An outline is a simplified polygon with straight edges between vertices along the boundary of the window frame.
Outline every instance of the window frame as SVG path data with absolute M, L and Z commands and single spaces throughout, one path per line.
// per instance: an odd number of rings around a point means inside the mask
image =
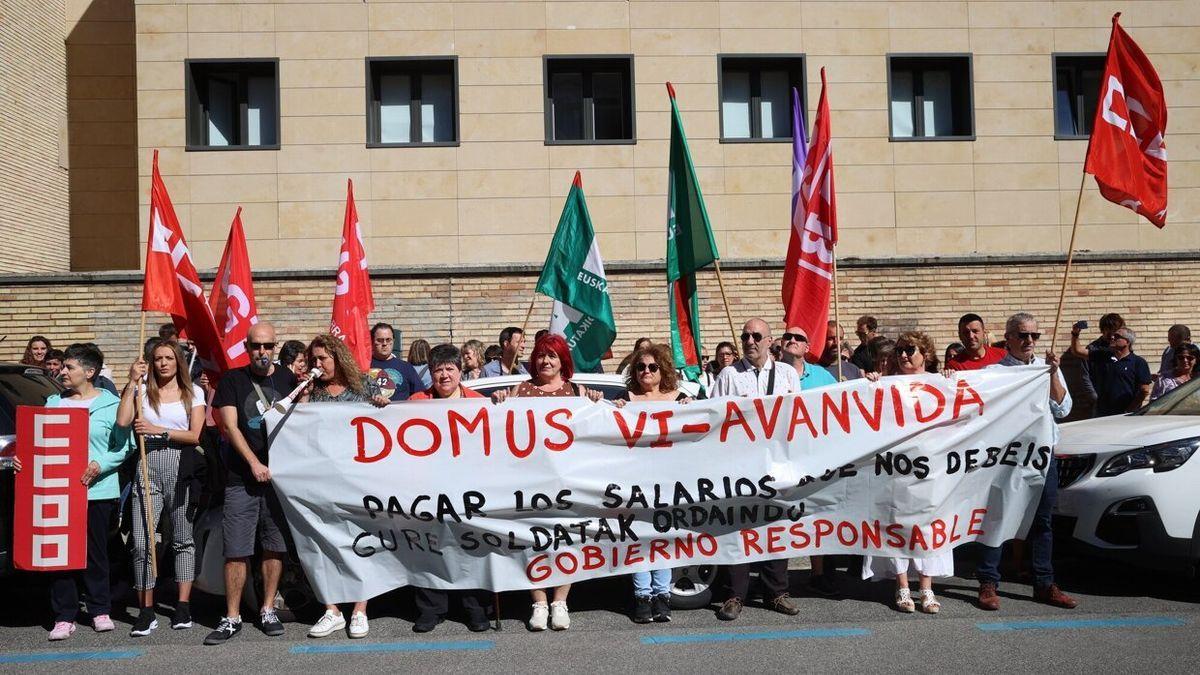
M 973 54 L 968 52 L 905 52 L 901 53 L 887 53 L 886 58 L 887 93 L 886 105 L 888 113 L 888 142 L 934 142 L 975 141 L 977 137 L 974 98 Z M 920 80 L 914 76 L 914 95 L 913 99 L 914 117 L 914 134 L 910 136 L 894 136 L 894 129 L 892 108 L 893 92 L 893 62 L 898 59 L 924 59 L 945 62 L 962 59 L 965 63 L 967 89 L 965 99 L 966 117 L 970 127 L 970 133 L 961 135 L 935 136 L 917 135 L 918 125 L 923 132 L 924 118 L 915 113 L 921 108 L 918 104 L 920 97 L 915 93 L 916 83 Z M 932 65 L 912 70 L 913 73 L 942 69 Z
M 633 145 L 637 143 L 637 117 L 634 54 L 544 54 L 542 58 L 543 84 L 544 145 L 550 146 L 623 145 Z M 553 103 L 551 95 L 551 76 L 556 63 L 570 63 L 586 64 L 593 67 L 580 69 L 584 74 L 584 91 L 588 91 L 590 79 L 589 72 L 607 63 L 619 63 L 625 68 L 627 77 L 626 88 L 628 95 L 628 116 L 630 139 L 594 139 L 594 115 L 592 106 L 583 105 L 583 128 L 585 135 L 590 128 L 593 138 L 571 139 L 555 139 L 553 124 Z M 582 100 L 586 102 L 590 99 L 585 95 Z M 562 70 L 572 71 L 571 67 Z
M 460 125 L 459 74 L 457 55 L 420 55 L 418 56 L 401 56 L 369 57 L 365 58 L 366 80 L 365 94 L 366 126 L 366 148 L 442 147 L 456 147 L 461 145 Z M 447 64 L 451 75 L 453 133 L 454 141 L 435 141 L 383 142 L 381 134 L 378 86 L 380 73 L 374 71 L 374 64 L 404 64 L 413 70 L 415 74 L 423 75 L 427 72 L 418 66 L 432 62 L 443 62 Z M 409 129 L 420 129 L 420 105 L 413 107 L 412 115 L 417 125 L 411 125 Z M 395 70 L 407 70 L 402 67 Z M 418 97 L 413 101 L 421 101 Z
M 237 57 L 233 58 L 193 58 L 184 60 L 185 92 L 185 152 L 220 151 L 278 151 L 281 147 L 282 136 L 281 113 L 281 92 L 278 57 Z M 212 66 L 220 64 L 234 67 L 256 65 L 269 65 L 273 73 L 275 85 L 275 122 L 276 136 L 275 143 L 255 145 L 241 144 L 220 146 L 194 143 L 199 138 L 207 138 L 207 110 L 202 104 L 193 72 L 193 66 Z M 239 115 L 239 141 L 248 134 L 247 113 L 248 104 L 239 97 L 238 105 Z M 239 94 L 244 87 L 247 71 L 239 72 Z
M 805 53 L 718 53 L 717 58 L 717 94 L 719 143 L 789 143 L 793 141 L 789 122 L 789 134 L 785 137 L 766 138 L 753 136 L 755 125 L 761 127 L 761 97 L 751 97 L 750 112 L 751 138 L 730 138 L 724 136 L 723 95 L 724 74 L 726 61 L 734 61 L 757 62 L 751 72 L 760 73 L 772 64 L 783 67 L 769 69 L 781 69 L 798 76 L 798 81 L 795 85 L 799 93 L 806 133 L 811 132 L 811 123 L 807 111 L 807 58 Z M 761 81 L 751 83 L 751 92 L 757 85 L 761 90 Z
M 1070 59 L 1096 58 L 1100 64 L 1100 77 L 1102 77 L 1105 65 L 1106 52 L 1055 52 L 1051 54 L 1052 84 L 1052 110 L 1054 117 L 1054 140 L 1088 140 L 1091 132 L 1080 135 L 1060 134 L 1058 128 L 1058 113 L 1057 106 L 1059 58 L 1064 57 Z M 1073 75 L 1077 75 L 1079 68 L 1073 68 Z M 1100 105 L 1099 92 L 1097 92 L 1097 105 Z M 1094 109 L 1092 113 L 1094 119 Z

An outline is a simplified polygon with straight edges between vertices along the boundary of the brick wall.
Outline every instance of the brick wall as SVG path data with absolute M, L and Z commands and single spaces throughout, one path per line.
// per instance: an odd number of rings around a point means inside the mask
M 1042 319 L 1041 330 L 1047 333 L 1055 311 L 1062 267 L 1059 261 L 976 264 L 918 263 L 904 266 L 843 263 L 840 273 L 840 307 L 842 323 L 852 334 L 854 318 L 867 312 L 878 317 L 885 335 L 912 328 L 929 332 L 940 349 L 955 338 L 956 318 L 968 310 L 983 314 L 998 340 L 1004 318 L 1015 311 L 1028 310 Z M 0 361 L 19 360 L 28 336 L 41 332 L 59 346 L 75 341 L 95 341 L 103 348 L 119 382 L 136 349 L 141 280 L 125 276 L 89 280 L 30 283 L 31 279 L 0 278 L 0 334 L 9 336 L 0 345 Z M 491 343 L 504 325 L 522 325 L 536 276 L 530 273 L 456 273 L 451 276 L 423 272 L 378 274 L 373 279 L 377 309 L 371 320 L 388 321 L 402 330 L 404 349 L 413 338 L 460 343 L 473 337 Z M 1094 328 L 1102 312 L 1120 312 L 1142 338 L 1137 350 L 1152 360 L 1165 345 L 1165 330 L 1175 322 L 1197 325 L 1195 290 L 1200 284 L 1200 258 L 1183 259 L 1086 260 L 1075 265 L 1063 318 L 1063 330 L 1077 319 L 1088 319 Z M 307 339 L 327 328 L 333 284 L 332 273 L 295 278 L 260 278 L 255 285 L 260 316 L 276 325 L 280 339 Z M 609 272 L 619 335 L 614 350 L 619 356 L 640 335 L 666 341 L 669 332 L 662 271 L 645 269 Z M 768 318 L 778 333 L 780 266 L 777 262 L 731 266 L 723 271 L 737 331 L 750 315 Z M 730 337 L 715 276 L 706 270 L 700 278 L 702 331 L 708 349 Z M 551 301 L 539 296 L 529 326 L 531 331 L 547 325 Z M 147 333 L 152 334 L 164 317 L 150 316 Z
M 65 271 L 70 268 L 59 244 L 67 239 L 67 177 L 65 145 L 67 111 L 66 106 L 65 57 L 62 28 L 63 3 L 16 0 L 0 6 L 0 273 Z

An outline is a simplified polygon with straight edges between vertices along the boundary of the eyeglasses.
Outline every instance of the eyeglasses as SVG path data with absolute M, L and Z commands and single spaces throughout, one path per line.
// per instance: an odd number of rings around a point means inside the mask
M 894 347 L 895 352 L 906 355 L 911 358 L 918 350 L 917 346 L 913 345 L 904 345 L 902 346 L 898 345 Z
M 651 373 L 657 373 L 660 369 L 658 363 L 636 363 L 635 366 L 635 370 L 640 373 L 648 371 Z
M 247 341 L 247 348 L 252 351 L 257 350 L 274 350 L 276 346 L 276 342 L 259 342 Z
M 1042 334 L 1039 332 L 1017 332 L 1012 334 L 1017 337 L 1021 340 L 1028 340 L 1035 341 L 1040 340 Z
M 765 338 L 762 334 L 758 332 L 743 332 L 741 335 L 742 342 L 760 342 Z
M 798 333 L 794 333 L 784 332 L 781 337 L 784 342 L 790 341 L 794 341 L 807 343 L 809 339 L 805 335 Z

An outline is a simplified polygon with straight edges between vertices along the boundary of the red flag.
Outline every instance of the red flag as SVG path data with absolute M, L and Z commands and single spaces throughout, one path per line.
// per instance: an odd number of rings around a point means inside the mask
M 805 330 L 809 338 L 810 358 L 819 359 L 827 328 L 828 311 L 833 273 L 833 247 L 837 240 L 835 195 L 829 107 L 826 94 L 825 71 L 821 68 L 822 89 L 814 125 L 814 133 L 805 163 L 797 205 L 793 212 L 792 226 L 782 288 L 785 327 L 797 326 Z
M 1138 46 L 1119 25 L 1117 12 L 1112 19 L 1112 29 L 1096 112 L 1085 165 L 1085 172 L 1094 175 L 1101 194 L 1108 200 L 1133 210 L 1161 229 L 1165 225 L 1167 206 L 1167 157 L 1164 139 L 1167 121 L 1167 111 L 1162 84 L 1150 61 Z
M 352 181 L 348 180 L 347 199 L 330 332 L 344 341 L 362 369 L 369 369 L 371 357 L 371 342 L 368 325 L 369 314 L 375 309 L 365 253 L 354 201 Z
M 147 243 L 142 310 L 169 313 L 181 338 L 190 339 L 195 346 L 197 355 L 205 371 L 217 376 L 226 368 L 219 336 L 211 310 L 204 297 L 202 288 L 188 248 L 158 167 L 158 153 L 156 149 L 153 160 L 150 207 L 150 225 Z
M 218 319 L 218 327 L 224 354 L 229 368 L 236 368 L 249 365 L 249 359 L 244 344 L 249 328 L 258 322 L 252 275 L 240 214 L 242 210 L 239 206 L 233 220 L 227 242 L 209 298 L 209 305 L 214 317 Z

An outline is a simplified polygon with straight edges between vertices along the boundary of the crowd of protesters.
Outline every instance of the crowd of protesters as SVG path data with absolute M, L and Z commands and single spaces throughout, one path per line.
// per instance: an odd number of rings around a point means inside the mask
M 107 533 L 117 515 L 122 486 L 118 468 L 131 461 L 131 557 L 138 610 L 130 635 L 148 636 L 157 628 L 153 542 L 147 515 L 163 530 L 163 550 L 170 550 L 177 593 L 171 628 L 183 630 L 194 625 L 189 605 L 197 553 L 191 530 L 201 498 L 205 439 L 217 448 L 222 519 L 226 612 L 204 643 L 225 643 L 242 629 L 240 606 L 252 559 L 258 557 L 263 587 L 258 626 L 267 636 L 285 633 L 274 603 L 288 555 L 290 534 L 271 477 L 265 413 L 287 398 L 303 402 L 367 402 L 380 407 L 403 401 L 482 397 L 468 383 L 484 377 L 522 376 L 518 383 L 490 394 L 494 403 L 510 397 L 585 397 L 599 402 L 602 393 L 577 383 L 570 351 L 564 338 L 540 330 L 525 361 L 526 336 L 520 328 L 504 327 L 494 345 L 471 339 L 460 346 L 412 340 L 405 359 L 398 358 L 397 331 L 385 322 L 373 326 L 371 367 L 363 373 L 342 341 L 331 335 L 280 342 L 272 325 L 262 320 L 250 329 L 245 344 L 249 365 L 223 374 L 215 388 L 198 368 L 190 348 L 167 323 L 130 368 L 125 388 L 118 391 L 95 343 L 77 343 L 59 351 L 42 335 L 30 337 L 21 364 L 43 368 L 66 387 L 46 404 L 89 410 L 89 463 L 81 481 L 89 487 L 87 569 L 55 574 L 51 584 L 52 640 L 65 640 L 75 631 L 82 581 L 86 608 L 96 632 L 113 631 Z M 699 378 L 701 398 L 791 394 L 861 377 L 874 381 L 888 377 L 1034 364 L 1045 365 L 1051 374 L 1049 411 L 1057 421 L 1069 416 L 1076 400 L 1090 406 L 1095 417 L 1129 412 L 1191 380 L 1200 365 L 1200 353 L 1186 325 L 1171 326 L 1156 372 L 1134 350 L 1138 337 L 1117 313 L 1100 317 L 1098 339 L 1085 342 L 1086 321 L 1073 326 L 1067 351 L 1039 356 L 1040 331 L 1035 316 L 1020 311 L 1007 319 L 1001 334 L 991 335 L 982 317 L 971 312 L 958 319 L 957 340 L 940 351 L 926 333 L 910 329 L 885 336 L 876 317 L 862 315 L 855 324 L 858 345 L 851 348 L 839 326 L 830 321 L 819 355 L 804 328 L 788 325 L 776 339 L 768 322 L 755 317 L 744 324 L 739 343 L 719 342 Z M 626 387 L 613 405 L 653 401 L 687 404 L 694 397 L 682 388 L 670 348 L 643 336 L 616 369 Z M 897 610 L 939 612 L 932 579 L 954 575 L 954 556 L 950 553 L 919 559 L 866 556 L 862 577 L 894 581 Z M 748 598 L 751 570 L 757 570 L 766 608 L 793 616 L 801 610 L 790 594 L 786 559 L 727 566 L 718 619 L 736 620 Z M 1052 462 L 1029 533 L 1035 600 L 1067 609 L 1077 605 L 1054 581 L 1050 519 L 1057 493 L 1056 465 Z M 489 592 L 415 589 L 416 633 L 430 632 L 447 616 L 451 595 L 461 604 L 472 632 L 488 629 Z M 632 574 L 632 619 L 639 623 L 670 621 L 670 568 Z M 569 585 L 531 591 L 530 630 L 567 630 Z M 307 634 L 316 639 L 345 630 L 352 639 L 368 635 L 367 598 L 354 603 L 348 619 L 331 603 Z M 1000 549 L 985 547 L 976 570 L 979 608 L 999 609 Z M 840 594 L 832 572 L 820 556 L 813 556 L 808 588 L 824 597 Z M 910 591 L 910 574 L 920 579 L 917 596 Z

